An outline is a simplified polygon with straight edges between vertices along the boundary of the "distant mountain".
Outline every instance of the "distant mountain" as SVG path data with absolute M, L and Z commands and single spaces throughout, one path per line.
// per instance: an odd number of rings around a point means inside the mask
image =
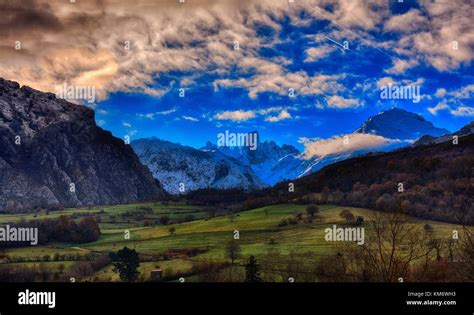
M 71 207 L 89 205 L 126 203 L 156 199 L 164 195 L 163 190 L 153 178 L 147 168 L 142 165 L 132 149 L 121 140 L 96 125 L 93 110 L 87 107 L 70 103 L 56 98 L 54 94 L 40 92 L 25 86 L 21 87 L 15 82 L 0 79 L 0 211 L 20 211 L 45 207 Z
M 274 141 L 265 141 L 263 142 L 258 142 L 257 145 L 256 150 L 252 150 L 248 147 L 219 147 L 209 142 L 207 144 L 202 150 L 207 151 L 217 151 L 227 156 L 233 157 L 245 165 L 249 165 L 255 174 L 264 182 L 271 185 L 287 178 L 281 168 L 275 170 L 275 166 L 278 165 L 281 160 L 290 157 L 297 157 L 300 153 L 294 146 L 284 144 L 280 147 Z
M 162 182 L 165 190 L 172 194 L 180 194 L 180 185 L 183 184 L 184 192 L 205 188 L 229 189 L 228 188 L 258 189 L 266 186 L 253 172 L 251 167 L 230 156 L 228 156 L 217 150 L 210 148 L 206 150 L 200 150 L 161 140 L 157 138 L 151 138 L 149 139 L 140 139 L 132 142 L 131 144 L 143 164 L 147 165 L 155 178 Z
M 256 151 L 244 146 L 236 147 L 218 146 L 209 142 L 200 150 L 165 141 L 155 138 L 138 140 L 131 143 L 143 164 L 147 165 L 155 178 L 160 181 L 167 192 L 174 194 L 180 194 L 179 185 L 183 182 L 185 192 L 205 188 L 216 188 L 221 189 L 232 188 L 257 189 L 289 179 L 296 179 L 315 172 L 328 165 L 373 151 L 388 151 L 410 145 L 422 135 L 437 136 L 447 134 L 448 130 L 437 128 L 417 114 L 398 109 L 391 109 L 380 113 L 370 118 L 353 133 L 349 135 L 349 141 L 360 141 L 361 137 L 370 141 L 375 137 L 381 144 L 376 146 L 355 146 L 348 150 L 331 153 L 310 156 L 289 145 L 278 146 L 274 141 L 257 142 Z M 335 143 L 343 139 L 328 139 Z
M 359 133 L 373 134 L 392 139 L 415 140 L 425 135 L 440 136 L 449 133 L 449 131 L 445 129 L 435 127 L 432 123 L 427 121 L 422 116 L 400 109 L 394 108 L 389 110 L 380 112 L 380 113 L 370 118 L 359 128 L 354 132 Z
M 474 134 L 474 121 L 459 129 L 461 130 L 458 131 L 453 133 L 442 135 L 444 136 L 436 137 L 427 135 L 422 137 L 416 141 L 413 145 L 416 146 L 433 144 L 445 142 L 449 141 L 453 141 L 453 136 L 457 136 L 460 138 L 468 136 Z
M 294 154 L 288 155 L 280 159 L 271 167 L 272 179 L 278 179 L 271 184 L 273 184 L 284 179 L 295 179 L 312 173 L 326 166 L 346 159 L 373 151 L 388 151 L 409 145 L 421 136 L 426 135 L 439 136 L 450 132 L 445 129 L 437 128 L 420 116 L 401 109 L 392 109 L 382 112 L 370 118 L 365 122 L 352 134 L 347 136 L 351 138 L 359 134 L 368 134 L 382 137 L 386 139 L 378 148 L 358 148 L 351 150 L 320 156 L 316 155 L 309 157 L 303 154 Z

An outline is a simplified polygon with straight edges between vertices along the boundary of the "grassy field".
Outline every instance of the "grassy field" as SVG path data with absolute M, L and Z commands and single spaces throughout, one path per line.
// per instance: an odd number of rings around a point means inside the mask
M 62 215 L 71 216 L 78 219 L 90 215 L 96 216 L 99 220 L 101 229 L 104 233 L 113 233 L 125 228 L 136 228 L 143 227 L 146 220 L 152 224 L 157 224 L 161 217 L 166 216 L 171 220 L 175 220 L 187 216 L 192 216 L 197 219 L 206 217 L 208 208 L 191 206 L 180 203 L 163 203 L 155 202 L 151 203 L 132 204 L 82 208 L 66 209 L 58 211 L 54 211 L 40 210 L 36 213 L 18 214 L 0 214 L 0 225 L 22 221 L 49 219 L 57 218 Z M 151 211 L 145 211 L 142 209 L 150 209 Z
M 147 280 L 151 270 L 159 266 L 163 271 L 165 276 L 171 279 L 176 279 L 181 275 L 185 275 L 187 280 L 192 281 L 197 279 L 191 272 L 194 264 L 200 261 L 229 262 L 225 255 L 225 244 L 234 237 L 236 231 L 240 233 L 241 258 L 235 262 L 242 263 L 252 254 L 258 258 L 271 254 L 280 256 L 297 255 L 304 265 L 306 259 L 310 263 L 316 258 L 333 253 L 334 243 L 324 241 L 324 230 L 334 224 L 344 225 L 345 221 L 338 214 L 344 209 L 348 209 L 356 216 L 363 216 L 366 220 L 365 226 L 368 227 L 367 220 L 372 210 L 328 205 L 319 206 L 323 221 L 308 223 L 301 221 L 296 225 L 278 226 L 282 219 L 294 217 L 296 213 L 304 213 L 306 205 L 276 205 L 247 211 L 232 215 L 219 216 L 208 219 L 201 219 L 185 223 L 144 227 L 139 227 L 136 223 L 123 227 L 121 223 L 101 223 L 103 233 L 97 242 L 82 244 L 51 244 L 47 246 L 31 247 L 8 250 L 6 255 L 18 257 L 36 257 L 46 255 L 52 256 L 56 253 L 64 254 L 85 255 L 91 252 L 104 252 L 117 251 L 126 246 L 135 250 L 146 260 L 147 255 L 161 255 L 172 252 L 166 260 L 142 262 L 140 269 L 142 280 Z M 201 218 L 205 217 L 205 211 L 189 206 L 176 204 L 172 205 L 146 204 L 146 207 L 153 207 L 153 215 L 165 214 L 175 218 L 191 213 Z M 414 219 L 410 217 L 410 222 L 422 228 L 428 222 L 433 228 L 433 232 L 438 238 L 449 238 L 454 230 L 461 227 L 452 224 Z M 104 210 L 103 216 L 115 216 L 145 205 L 128 205 L 123 206 L 86 209 L 64 210 L 61 214 L 70 214 L 82 211 L 89 212 Z M 109 265 L 84 280 L 103 281 L 117 281 L 118 277 Z M 199 254 L 191 257 L 179 255 L 183 250 L 198 249 Z M 12 216 L 0 216 L 0 222 L 11 222 Z M 58 213 L 50 213 L 48 217 L 61 215 Z M 130 238 L 126 240 L 125 235 L 129 230 Z M 175 233 L 171 233 L 169 228 L 175 228 Z

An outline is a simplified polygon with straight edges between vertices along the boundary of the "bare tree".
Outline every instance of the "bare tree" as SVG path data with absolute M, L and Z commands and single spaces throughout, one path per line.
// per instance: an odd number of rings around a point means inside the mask
M 234 261 L 239 258 L 241 253 L 241 249 L 240 246 L 236 240 L 232 239 L 233 240 L 228 241 L 225 248 L 227 257 L 231 259 L 232 264 L 234 264 Z
M 369 217 L 369 228 L 363 245 L 345 244 L 337 246 L 337 251 L 339 258 L 338 268 L 343 270 L 346 276 L 343 280 L 356 281 L 395 282 L 402 278 L 406 280 L 417 280 L 422 278 L 429 264 L 433 259 L 433 248 L 428 245 L 429 237 L 417 225 L 408 223 L 406 216 L 399 212 L 386 213 L 374 212 Z M 413 266 L 417 266 L 417 274 L 412 272 Z

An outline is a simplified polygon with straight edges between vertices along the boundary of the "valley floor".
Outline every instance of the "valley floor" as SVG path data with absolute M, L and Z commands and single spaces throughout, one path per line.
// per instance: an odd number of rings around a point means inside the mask
M 78 217 L 86 215 L 95 215 L 99 217 L 102 234 L 96 242 L 81 244 L 49 244 L 42 246 L 19 248 L 6 250 L 3 254 L 3 266 L 35 266 L 39 269 L 48 269 L 60 274 L 66 273 L 80 260 L 93 260 L 96 255 L 116 252 L 126 246 L 137 251 L 140 255 L 140 281 L 149 281 L 152 269 L 161 268 L 164 281 L 221 281 L 242 281 L 246 278 L 244 265 L 252 254 L 262 264 L 261 275 L 265 281 L 287 281 L 293 274 L 298 274 L 301 281 L 318 281 L 313 276 L 304 277 L 300 275 L 311 274 L 317 260 L 335 253 L 336 243 L 325 241 L 325 229 L 335 225 L 345 227 L 347 222 L 339 215 L 343 209 L 349 209 L 356 217 L 361 215 L 365 220 L 363 226 L 370 229 L 369 218 L 373 210 L 327 205 L 320 206 L 319 218 L 310 222 L 306 220 L 305 205 L 285 204 L 265 207 L 233 214 L 221 215 L 209 218 L 206 214 L 206 209 L 182 204 L 151 204 L 119 206 L 87 209 L 73 209 L 55 212 L 37 214 L 34 219 L 58 216 L 62 214 Z M 446 223 L 420 220 L 409 217 L 409 223 L 421 229 L 429 223 L 436 238 L 445 239 L 450 238 L 454 230 L 462 230 L 462 227 Z M 91 273 L 86 272 L 76 281 L 119 281 L 118 275 L 112 271 L 112 265 L 108 264 Z M 232 264 L 226 253 L 226 245 L 239 234 L 240 253 Z M 0 215 L 0 224 L 4 224 L 18 220 L 19 216 Z M 170 224 L 157 224 L 162 216 L 168 216 Z M 298 217 L 302 218 L 291 224 L 284 225 L 280 222 Z M 186 217 L 193 221 L 178 223 L 180 218 Z M 151 226 L 143 227 L 145 219 L 150 221 Z M 145 214 L 140 211 L 133 213 L 137 209 L 146 209 Z M 33 219 L 33 215 L 27 215 L 28 219 Z

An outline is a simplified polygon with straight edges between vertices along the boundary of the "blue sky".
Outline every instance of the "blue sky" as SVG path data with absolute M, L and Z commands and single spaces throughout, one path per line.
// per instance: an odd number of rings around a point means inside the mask
M 24 47 L 35 47 L 33 54 L 17 54 L 13 59 L 0 48 L 0 61 L 4 76 L 45 91 L 53 91 L 64 83 L 91 86 L 97 89 L 96 122 L 122 139 L 126 134 L 135 139 L 154 136 L 194 147 L 201 147 L 208 141 L 216 142 L 218 133 L 227 130 L 234 132 L 259 132 L 260 140 L 273 140 L 279 144 L 291 144 L 303 149 L 309 139 L 316 141 L 352 132 L 369 117 L 385 109 L 397 107 L 419 114 L 439 127 L 454 131 L 473 120 L 474 108 L 472 97 L 474 91 L 473 66 L 474 32 L 472 28 L 472 7 L 466 1 L 324 0 L 294 0 L 228 1 L 195 0 L 180 4 L 173 0 L 154 1 L 148 0 L 100 1 L 82 1 L 70 4 L 54 0 L 36 10 L 56 21 L 55 25 L 30 23 L 31 29 L 12 30 L 4 39 L 13 42 L 18 38 L 22 38 Z M 421 100 L 416 104 L 412 100 L 380 99 L 381 88 L 388 86 L 420 86 Z M 180 97 L 181 88 L 185 90 L 185 97 Z M 288 96 L 291 88 L 295 96 Z
M 251 96 L 252 85 L 242 85 L 236 82 L 241 79 L 251 81 L 258 73 L 258 69 L 240 69 L 238 65 L 224 74 L 216 74 L 218 67 L 208 69 L 204 71 L 173 71 L 155 74 L 153 85 L 169 89 L 160 97 L 137 93 L 113 92 L 106 101 L 100 102 L 97 121 L 118 136 L 131 135 L 132 139 L 155 136 L 166 140 L 196 147 L 202 146 L 208 141 L 215 142 L 217 133 L 226 130 L 237 132 L 259 131 L 260 140 L 273 140 L 280 144 L 291 144 L 301 148 L 300 138 L 324 138 L 352 132 L 369 117 L 385 109 L 396 107 L 420 114 L 437 126 L 455 131 L 472 120 L 472 100 L 469 90 L 466 98 L 461 99 L 453 95 L 473 83 L 473 65 L 469 62 L 460 63 L 456 68 L 440 69 L 429 63 L 421 62 L 403 71 L 393 72 L 388 71 L 398 58 L 408 61 L 422 58 L 422 56 L 406 57 L 389 48 L 382 48 L 384 44 L 396 41 L 406 35 L 398 32 L 376 29 L 369 31 L 371 44 L 357 37 L 348 39 L 349 49 L 344 50 L 344 33 L 351 37 L 350 30 L 340 29 L 328 20 L 308 17 L 304 25 L 298 25 L 287 16 L 271 19 L 279 26 L 279 30 L 260 22 L 255 24 L 254 30 L 260 44 L 255 54 L 260 59 L 278 63 L 284 70 L 284 74 L 298 73 L 309 76 L 335 76 L 327 82 L 332 88 L 316 93 L 310 91 L 300 92 L 295 84 L 295 97 L 290 97 L 270 88 Z M 384 78 L 391 78 L 395 85 L 419 85 L 423 96 L 419 104 L 409 100 L 382 100 L 377 82 Z M 402 4 L 392 3 L 388 20 L 394 16 L 401 16 L 414 9 L 419 9 L 420 16 L 428 18 L 428 12 L 421 10 L 417 2 L 406 2 Z M 350 100 L 355 100 L 351 106 L 327 106 L 327 99 L 334 95 Z M 247 119 L 219 119 L 219 113 L 239 111 L 249 114 Z M 234 81 L 223 87 L 215 88 L 215 82 L 221 80 Z M 191 76 L 194 81 L 186 87 L 180 84 L 181 80 Z M 319 56 L 312 61 L 307 58 L 312 47 Z M 455 113 L 455 109 L 462 106 L 471 108 L 468 112 Z M 450 109 L 442 108 L 436 112 L 437 104 L 447 104 Z M 185 88 L 185 96 L 180 98 L 180 88 Z M 273 108 L 273 112 L 266 114 L 258 113 Z M 265 84 L 259 78 L 256 85 Z M 224 44 L 233 48 L 233 42 Z M 239 48 L 245 50 L 245 44 Z

